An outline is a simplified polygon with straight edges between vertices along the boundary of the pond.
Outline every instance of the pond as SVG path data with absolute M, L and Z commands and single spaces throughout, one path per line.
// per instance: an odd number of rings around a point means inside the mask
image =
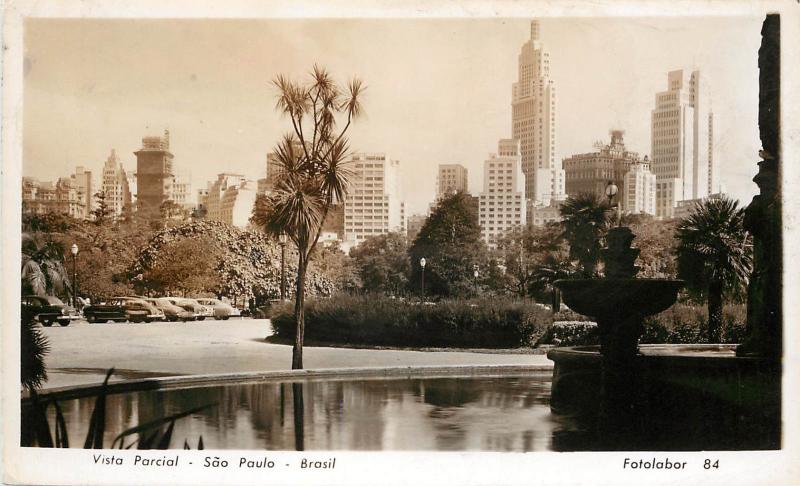
M 564 434 L 583 435 L 577 422 L 553 414 L 549 408 L 551 380 L 549 372 L 522 376 L 323 380 L 222 384 L 213 386 L 113 394 L 108 396 L 105 440 L 107 447 L 116 435 L 132 426 L 205 404 L 217 404 L 177 421 L 170 447 L 181 448 L 186 439 L 194 449 L 201 435 L 206 449 L 329 450 L 370 450 L 505 451 L 526 452 L 558 449 L 553 440 Z M 60 401 L 72 447 L 81 447 L 94 405 L 94 397 Z M 295 404 L 302 400 L 303 413 L 294 414 Z

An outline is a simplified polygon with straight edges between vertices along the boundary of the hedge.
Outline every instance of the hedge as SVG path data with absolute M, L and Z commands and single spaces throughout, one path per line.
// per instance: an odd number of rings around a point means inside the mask
M 498 298 L 484 298 L 469 300 L 446 300 L 435 303 L 423 303 L 380 296 L 362 296 L 340 295 L 330 299 L 314 299 L 306 302 L 305 315 L 305 338 L 312 340 L 335 343 L 422 347 L 511 348 L 533 345 L 552 322 L 552 313 L 533 302 Z M 294 340 L 295 326 L 292 304 L 286 303 L 278 307 L 273 314 L 272 325 L 277 336 Z

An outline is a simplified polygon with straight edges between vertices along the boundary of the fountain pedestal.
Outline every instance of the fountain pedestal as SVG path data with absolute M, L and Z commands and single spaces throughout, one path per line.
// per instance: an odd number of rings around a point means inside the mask
M 561 290 L 564 302 L 573 310 L 596 320 L 600 337 L 601 381 L 598 421 L 599 432 L 613 442 L 616 436 L 627 433 L 637 420 L 637 406 L 641 401 L 638 395 L 640 391 L 636 362 L 638 351 L 638 341 L 643 331 L 643 322 L 645 317 L 665 310 L 675 302 L 678 291 L 684 283 L 679 280 L 634 278 L 640 269 L 634 264 L 640 250 L 630 246 L 634 236 L 628 227 L 618 227 L 610 230 L 606 238 L 608 247 L 601 252 L 605 265 L 606 278 L 593 279 L 560 280 L 554 283 Z

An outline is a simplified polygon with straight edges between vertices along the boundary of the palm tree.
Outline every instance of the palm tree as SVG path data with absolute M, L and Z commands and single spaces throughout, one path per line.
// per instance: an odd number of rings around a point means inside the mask
M 352 172 L 347 166 L 348 141 L 345 135 L 352 122 L 363 113 L 360 97 L 364 87 L 360 80 L 354 79 L 344 88 L 338 86 L 326 70 L 315 65 L 308 83 L 298 83 L 280 75 L 272 82 L 279 92 L 276 109 L 289 117 L 293 130 L 280 141 L 275 150 L 281 169 L 264 216 L 259 218 L 268 232 L 276 236 L 284 232 L 293 243 L 298 253 L 298 273 L 296 281 L 295 304 L 296 335 L 293 350 L 292 369 L 303 369 L 302 355 L 304 332 L 304 304 L 306 273 L 326 218 L 332 206 L 343 202 Z M 337 128 L 337 121 L 345 121 L 342 129 Z
M 569 255 L 572 260 L 578 260 L 582 269 L 584 276 L 589 277 L 595 276 L 597 264 L 600 256 L 601 240 L 608 227 L 610 221 L 608 213 L 609 205 L 605 203 L 596 195 L 592 193 L 580 193 L 576 197 L 567 199 L 560 209 L 564 231 L 562 235 L 569 243 Z
M 738 207 L 738 202 L 725 197 L 717 199 L 710 199 L 696 204 L 691 214 L 679 223 L 676 233 L 678 244 L 676 251 L 678 272 L 678 277 L 686 281 L 687 289 L 697 297 L 706 297 L 708 308 L 708 324 L 707 333 L 709 342 L 719 342 L 722 319 L 723 294 L 740 295 L 747 283 L 752 265 L 752 248 L 750 238 L 744 228 L 744 209 Z
M 22 294 L 51 295 L 65 296 L 72 292 L 72 288 L 67 271 L 64 265 L 64 248 L 61 243 L 49 239 L 44 241 L 29 233 L 22 233 L 22 240 L 21 279 Z

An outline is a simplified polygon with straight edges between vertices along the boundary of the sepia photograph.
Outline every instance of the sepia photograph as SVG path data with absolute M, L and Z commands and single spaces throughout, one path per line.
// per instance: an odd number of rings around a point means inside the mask
M 786 31 L 796 36 L 797 13 L 757 7 L 664 15 L 651 8 L 613 13 L 513 7 L 507 13 L 401 14 L 391 10 L 348 10 L 342 15 L 214 12 L 193 15 L 125 10 L 123 2 L 98 2 L 119 11 L 20 14 L 4 8 L 4 23 L 18 36 L 4 59 L 3 168 L 3 362 L 6 484 L 135 484 L 372 484 L 374 471 L 423 457 L 415 484 L 523 484 L 551 457 L 563 476 L 543 484 L 568 484 L 570 458 L 589 468 L 594 453 L 614 453 L 601 484 L 642 484 L 645 471 L 664 473 L 649 483 L 694 480 L 715 483 L 761 461 L 773 462 L 773 472 L 746 484 L 775 484 L 797 475 L 787 432 L 787 356 L 791 354 L 783 303 L 798 291 L 786 277 L 795 259 L 786 227 L 788 177 L 782 164 L 786 134 L 788 83 Z M 64 475 L 28 466 L 52 457 Z M 490 468 L 469 479 L 468 457 Z M 591 481 L 590 468 L 573 477 Z

